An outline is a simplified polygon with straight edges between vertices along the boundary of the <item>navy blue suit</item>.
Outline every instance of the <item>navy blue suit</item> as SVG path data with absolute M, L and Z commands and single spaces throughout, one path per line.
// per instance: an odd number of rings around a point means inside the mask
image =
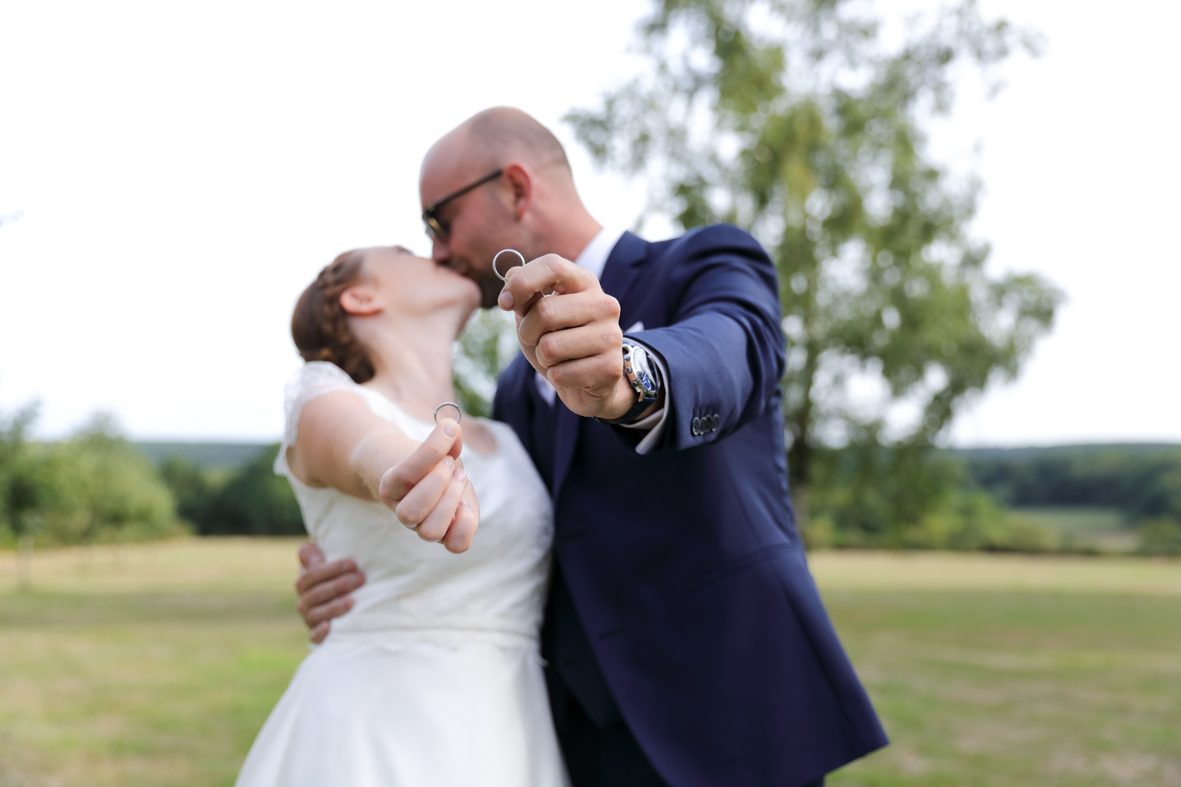
M 803 785 L 888 743 L 884 731 L 833 629 L 806 564 L 788 491 L 780 384 L 786 366 L 775 268 L 756 240 L 742 230 L 722 225 L 699 229 L 671 241 L 649 243 L 627 232 L 617 243 L 601 276 L 602 288 L 621 302 L 620 326 L 645 325 L 634 338 L 659 353 L 668 371 L 669 408 L 661 445 L 645 456 L 633 450 L 643 434 L 575 416 L 559 400 L 551 406 L 538 394 L 533 368 L 519 356 L 500 378 L 493 416 L 512 425 L 549 484 L 555 503 L 555 580 L 543 638 L 557 704 L 567 688 L 596 726 L 624 722 L 661 778 L 673 785 Z

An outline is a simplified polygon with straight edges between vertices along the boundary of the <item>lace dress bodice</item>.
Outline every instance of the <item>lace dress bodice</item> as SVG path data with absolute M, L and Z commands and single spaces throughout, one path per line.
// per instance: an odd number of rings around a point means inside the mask
M 543 482 L 510 426 L 482 420 L 495 437 L 496 447 L 492 454 L 480 454 L 465 444 L 460 455 L 480 504 L 481 520 L 470 549 L 461 554 L 451 554 L 440 544 L 425 541 L 398 521 L 396 515 L 384 505 L 355 498 L 331 488 L 315 488 L 302 483 L 289 469 L 285 454 L 296 438 L 301 409 L 309 400 L 336 391 L 349 391 L 362 398 L 375 414 L 391 422 L 413 440 L 424 441 L 435 425 L 415 419 L 378 392 L 354 383 L 341 369 L 327 362 L 306 363 L 287 386 L 285 436 L 275 466 L 276 472 L 291 480 L 308 531 L 328 559 L 353 558 L 366 575 L 366 584 L 353 593 L 355 604 L 350 612 L 333 622 L 330 638 L 366 632 L 435 632 L 504 634 L 535 639 L 540 625 L 548 575 L 553 526 L 552 505 Z
M 538 636 L 548 577 L 553 524 L 549 494 L 513 431 L 503 424 L 484 422 L 497 441 L 495 452 L 483 455 L 465 446 L 460 456 L 480 502 L 481 520 L 469 550 L 456 556 L 437 543 L 423 541 L 382 504 L 357 499 L 331 488 L 311 488 L 293 475 L 285 458 L 296 439 L 302 407 L 316 397 L 341 390 L 360 397 L 376 415 L 394 424 L 413 440 L 423 441 L 435 426 L 415 419 L 378 392 L 356 384 L 337 366 L 316 361 L 305 365 L 288 385 L 286 429 L 275 470 L 289 479 L 301 507 L 307 529 L 328 559 L 353 558 L 366 575 L 366 583 L 353 593 L 353 610 L 334 620 L 328 638 L 305 658 L 257 736 L 238 776 L 236 787 L 321 787 L 336 784 L 371 787 L 569 787 L 547 699 Z

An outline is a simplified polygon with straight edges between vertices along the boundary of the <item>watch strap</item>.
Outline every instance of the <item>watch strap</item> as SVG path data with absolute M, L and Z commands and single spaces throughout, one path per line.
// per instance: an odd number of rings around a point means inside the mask
M 654 371 L 649 361 L 646 349 L 641 346 L 625 342 L 623 348 L 624 373 L 637 397 L 637 401 L 621 418 L 613 420 L 595 419 L 607 425 L 618 425 L 629 424 L 635 421 L 658 400 L 661 385 L 658 373 Z

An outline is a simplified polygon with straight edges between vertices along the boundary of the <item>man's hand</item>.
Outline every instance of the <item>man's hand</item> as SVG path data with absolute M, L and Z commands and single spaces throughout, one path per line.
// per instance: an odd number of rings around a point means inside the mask
M 503 310 L 515 312 L 519 342 L 525 356 L 536 370 L 548 379 L 568 408 L 579 415 L 614 420 L 622 417 L 636 403 L 636 396 L 623 373 L 622 350 L 622 332 L 618 324 L 620 308 L 617 300 L 603 292 L 598 281 L 591 273 L 552 253 L 536 259 L 523 266 L 510 269 L 498 303 Z
M 310 631 L 309 639 L 316 644 L 323 642 L 329 632 L 331 619 L 341 616 L 351 609 L 354 602 L 349 593 L 365 584 L 365 577 L 352 560 L 342 560 L 326 563 L 323 553 L 314 544 L 306 543 L 299 548 L 299 559 L 303 569 L 295 584 L 299 599 L 297 607 Z
M 442 543 L 450 552 L 459 553 L 468 550 L 478 525 L 478 504 L 468 481 L 459 455 L 462 445 L 461 428 L 453 419 L 444 419 L 413 453 L 389 469 L 382 475 L 378 491 L 382 502 L 396 513 L 402 524 L 416 531 L 423 540 Z

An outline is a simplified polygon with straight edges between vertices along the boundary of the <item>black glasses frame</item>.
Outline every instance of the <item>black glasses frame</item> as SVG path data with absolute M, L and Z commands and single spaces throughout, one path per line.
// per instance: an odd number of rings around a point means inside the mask
M 503 175 L 504 169 L 499 169 L 439 200 L 424 210 L 422 214 L 422 219 L 426 228 L 427 236 L 444 242 L 449 236 L 449 228 L 443 224 L 437 216 L 437 212 L 448 203 L 476 188 Z

